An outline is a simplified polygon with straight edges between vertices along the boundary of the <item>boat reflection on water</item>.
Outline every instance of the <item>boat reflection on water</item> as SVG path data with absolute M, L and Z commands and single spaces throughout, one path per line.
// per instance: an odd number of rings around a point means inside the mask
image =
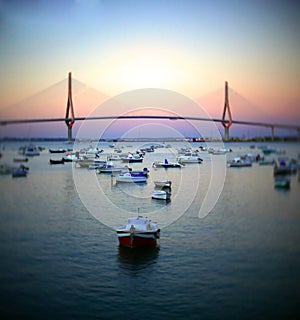
M 156 263 L 157 257 L 158 259 L 160 249 L 158 245 L 149 246 L 133 248 L 129 248 L 121 246 L 118 247 L 118 254 L 117 258 L 119 263 L 120 268 L 131 271 L 137 271 L 142 270 Z

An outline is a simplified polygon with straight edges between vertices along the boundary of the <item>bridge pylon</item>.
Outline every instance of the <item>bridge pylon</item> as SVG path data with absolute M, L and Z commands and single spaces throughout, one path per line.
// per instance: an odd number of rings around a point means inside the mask
M 75 118 L 73 105 L 72 96 L 72 81 L 71 72 L 69 72 L 68 77 L 68 96 L 66 112 L 65 121 L 66 124 L 68 129 L 68 141 L 71 142 L 72 140 L 72 128 L 75 122 Z
M 229 82 L 225 81 L 225 100 L 222 119 L 222 124 L 225 130 L 224 142 L 229 140 L 229 128 L 231 127 L 232 123 L 232 117 L 229 102 L 228 87 L 228 83 Z M 226 111 L 228 114 L 228 120 L 226 120 Z

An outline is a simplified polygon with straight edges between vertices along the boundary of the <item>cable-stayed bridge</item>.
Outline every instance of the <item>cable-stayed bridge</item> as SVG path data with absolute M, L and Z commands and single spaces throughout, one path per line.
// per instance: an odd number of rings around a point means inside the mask
M 71 73 L 68 74 L 68 92 L 67 105 L 65 117 L 49 118 L 13 119 L 7 120 L 0 119 L 0 125 L 24 124 L 29 123 L 65 122 L 68 130 L 68 140 L 72 141 L 72 130 L 73 126 L 76 121 L 105 120 L 112 120 L 116 119 L 120 120 L 125 119 L 152 119 L 175 120 L 181 120 L 202 121 L 220 123 L 224 126 L 224 134 L 223 138 L 225 142 L 230 139 L 229 130 L 232 125 L 240 125 L 262 127 L 271 129 L 271 136 L 273 141 L 274 139 L 275 129 L 283 129 L 296 130 L 298 139 L 300 141 L 300 125 L 292 125 L 277 123 L 271 123 L 256 121 L 233 120 L 229 101 L 228 84 L 226 81 L 225 83 L 224 104 L 222 118 L 197 117 L 187 116 L 165 115 L 130 115 L 108 116 L 100 116 L 76 117 L 74 112 L 72 96 L 72 82 Z

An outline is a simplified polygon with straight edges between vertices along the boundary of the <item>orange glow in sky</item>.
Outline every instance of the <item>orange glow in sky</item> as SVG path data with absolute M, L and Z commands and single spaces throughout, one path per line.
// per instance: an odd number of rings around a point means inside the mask
M 300 6 L 298 2 L 232 1 L 216 2 L 210 1 L 137 1 L 130 5 L 127 1 L 65 1 L 40 1 L 34 2 L 0 1 L 1 19 L 0 38 L 1 42 L 0 59 L 1 72 L 0 77 L 0 118 L 63 116 L 65 111 L 67 74 L 71 71 L 74 78 L 87 88 L 84 94 L 79 94 L 74 85 L 74 103 L 76 115 L 85 115 L 107 98 L 132 90 L 151 88 L 171 90 L 197 101 L 213 116 L 222 116 L 224 82 L 228 81 L 234 92 L 245 98 L 244 104 L 232 94 L 231 101 L 233 117 L 251 117 L 254 110 L 260 111 L 263 119 L 268 118 L 277 122 L 300 123 L 300 65 L 299 61 L 300 47 L 299 37 L 300 21 Z M 64 81 L 64 88 L 54 92 L 52 87 Z

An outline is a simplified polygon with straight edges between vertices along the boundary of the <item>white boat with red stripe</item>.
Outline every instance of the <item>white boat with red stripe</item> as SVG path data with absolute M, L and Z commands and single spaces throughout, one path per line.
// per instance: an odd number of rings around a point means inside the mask
M 155 245 L 157 244 L 157 240 L 160 236 L 160 230 L 156 222 L 152 222 L 149 218 L 145 217 L 139 216 L 135 218 L 128 218 L 126 224 L 117 228 L 116 230 L 119 242 L 120 245 L 132 248 L 144 246 Z

